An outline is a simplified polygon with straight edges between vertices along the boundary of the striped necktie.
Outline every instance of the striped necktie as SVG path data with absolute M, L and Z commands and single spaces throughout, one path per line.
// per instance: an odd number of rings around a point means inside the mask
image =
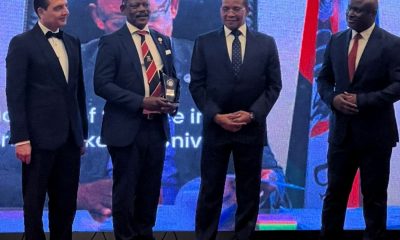
M 155 62 L 148 46 L 145 39 L 146 34 L 150 34 L 146 31 L 144 30 L 140 30 L 136 32 L 141 38 L 141 49 L 144 63 L 146 70 L 147 80 L 148 80 L 150 96 L 153 96 L 157 97 L 161 96 L 162 92 L 161 84 L 160 79 Z

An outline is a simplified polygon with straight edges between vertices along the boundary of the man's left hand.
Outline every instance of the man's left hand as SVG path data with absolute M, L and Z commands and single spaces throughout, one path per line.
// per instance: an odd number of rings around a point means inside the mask
M 250 112 L 242 111 L 243 110 L 235 112 L 234 111 L 232 121 L 236 123 L 241 123 L 245 125 L 251 122 L 252 121 L 251 114 Z

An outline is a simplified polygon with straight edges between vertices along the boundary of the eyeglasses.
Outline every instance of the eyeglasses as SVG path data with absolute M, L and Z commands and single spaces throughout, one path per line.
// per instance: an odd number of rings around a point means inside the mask
M 231 7 L 233 8 L 225 7 L 221 7 L 221 11 L 225 14 L 230 12 L 231 11 L 236 14 L 241 12 L 244 8 L 245 7 Z

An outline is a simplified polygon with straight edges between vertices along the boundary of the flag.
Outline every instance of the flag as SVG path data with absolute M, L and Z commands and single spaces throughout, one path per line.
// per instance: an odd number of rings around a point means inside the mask
M 321 100 L 318 93 L 315 78 L 317 77 L 321 67 L 326 46 L 332 34 L 338 31 L 339 27 L 339 11 L 340 7 L 339 0 L 308 0 L 307 5 L 304 26 L 298 78 L 291 136 L 290 140 L 286 174 L 289 182 L 296 185 L 305 186 L 305 192 L 294 190 L 288 190 L 293 207 L 297 208 L 308 207 L 321 207 L 322 198 L 325 191 L 326 183 L 326 163 L 327 137 L 329 129 L 329 120 L 330 110 Z

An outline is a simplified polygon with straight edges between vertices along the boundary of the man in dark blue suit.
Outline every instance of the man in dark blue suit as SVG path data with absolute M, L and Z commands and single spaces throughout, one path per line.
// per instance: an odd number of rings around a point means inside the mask
M 393 105 L 400 97 L 400 39 L 375 25 L 375 19 L 378 8 L 378 0 L 350 0 L 347 12 L 347 21 L 350 28 L 332 36 L 326 50 L 324 62 L 317 81 L 318 85 L 318 90 L 323 100 L 332 110 L 330 126 L 328 157 L 328 185 L 324 202 L 322 216 L 322 239 L 341 239 L 348 197 L 351 190 L 354 177 L 358 169 L 360 170 L 361 186 L 363 197 L 364 216 L 366 224 L 365 239 L 384 239 L 386 229 L 387 193 L 392 149 L 398 141 L 398 133 Z
M 82 159 L 81 172 L 81 183 L 78 189 L 78 207 L 89 210 L 94 218 L 101 221 L 111 215 L 111 205 L 112 165 L 107 150 L 101 147 L 88 147 L 86 156 Z M 89 132 L 89 138 L 100 134 L 102 116 L 101 112 L 104 105 L 104 100 L 94 94 L 93 83 L 94 68 L 98 49 L 99 37 L 87 43 L 82 45 L 83 70 L 86 83 L 91 83 L 86 85 L 88 111 L 89 116 L 94 107 L 96 112 L 90 125 Z M 97 0 L 89 5 L 92 14 L 91 15 L 98 28 L 104 30 L 104 34 L 110 34 L 116 31 L 125 24 L 126 19 L 119 9 L 122 0 Z M 161 2 L 154 0 L 149 1 L 152 13 L 149 20 L 149 27 L 165 35 L 170 37 L 172 33 L 172 22 L 178 10 L 179 0 L 169 0 L 166 2 Z M 178 174 L 176 168 L 174 159 L 175 151 L 170 144 L 166 151 L 162 179 L 162 189 L 160 199 L 162 204 L 173 204 L 178 190 Z M 173 46 L 174 66 L 177 67 L 177 75 L 179 79 L 182 74 L 178 72 L 181 67 L 177 66 L 178 61 L 184 61 L 188 56 L 180 54 L 176 55 L 176 50 L 182 48 L 180 40 L 178 45 L 173 37 L 170 42 Z M 190 47 L 186 47 L 191 55 L 192 43 Z M 171 127 L 171 136 L 175 130 Z M 95 142 L 93 139 L 89 144 Z
M 222 205 L 225 179 L 230 155 L 233 154 L 233 158 L 236 177 L 236 189 L 238 207 L 236 212 L 235 229 L 237 239 L 249 239 L 255 228 L 259 204 L 261 165 L 267 116 L 278 97 L 281 87 L 280 64 L 276 45 L 272 37 L 248 29 L 244 21 L 249 11 L 249 6 L 247 0 L 223 0 L 220 11 L 224 27 L 220 29 L 198 37 L 195 43 L 191 66 L 191 80 L 189 88 L 196 104 L 203 115 L 203 144 L 201 162 L 201 183 L 196 216 L 196 231 L 197 239 L 215 239 Z
M 96 94 L 100 96 L 106 100 L 101 136 L 103 141 L 107 146 L 112 159 L 113 167 L 113 191 L 112 202 L 114 230 L 116 239 L 153 239 L 152 229 L 155 223 L 166 143 L 170 136 L 167 114 L 176 113 L 177 107 L 159 95 L 160 81 L 157 70 L 161 70 L 168 75 L 175 77 L 170 39 L 148 27 L 150 8 L 148 0 L 123 0 L 120 9 L 127 18 L 126 24 L 115 32 L 100 39 L 94 77 L 94 87 Z
M 32 30 L 15 37 L 11 40 L 6 61 L 7 69 L 7 85 L 6 89 L 11 129 L 10 143 L 16 145 L 16 157 L 22 161 L 22 177 L 24 208 L 24 217 L 26 240 L 45 240 L 42 222 L 42 213 L 47 192 L 49 199 L 49 205 L 50 239 L 72 240 L 72 225 L 75 214 L 77 191 L 79 178 L 80 156 L 84 151 L 84 140 L 87 136 L 87 127 L 84 86 L 82 74 L 82 66 L 79 40 L 61 31 L 61 27 L 65 26 L 69 13 L 66 0 L 34 0 L 34 9 L 39 17 L 39 21 Z

